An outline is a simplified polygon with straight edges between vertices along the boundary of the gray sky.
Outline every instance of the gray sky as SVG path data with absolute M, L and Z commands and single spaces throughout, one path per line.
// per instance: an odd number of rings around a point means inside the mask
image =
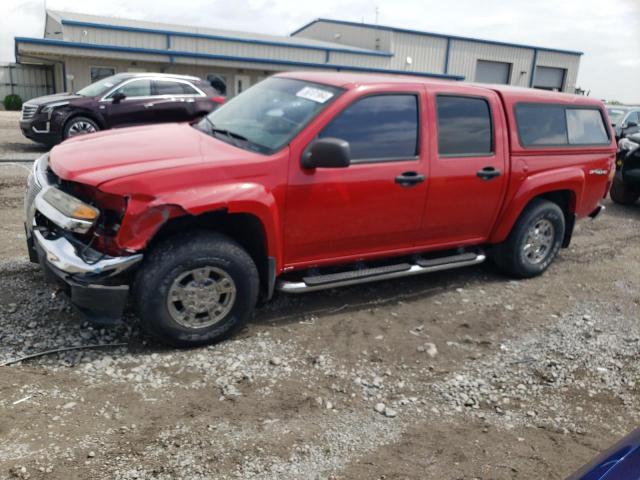
M 320 2 L 308 2 L 297 0 L 130 0 L 47 0 L 47 8 L 153 21 L 285 35 L 317 17 L 325 17 L 344 20 L 374 22 L 376 6 L 379 12 L 379 23 L 406 28 L 581 51 L 585 53 L 581 62 L 578 86 L 590 91 L 593 97 L 640 104 L 640 0 L 337 0 L 324 0 Z M 0 62 L 13 61 L 13 36 L 43 37 L 44 0 L 3 0 L 4 13 L 0 18 Z

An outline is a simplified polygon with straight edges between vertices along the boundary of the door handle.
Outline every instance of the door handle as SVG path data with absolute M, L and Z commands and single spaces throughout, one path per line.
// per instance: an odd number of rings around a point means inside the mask
M 477 172 L 477 176 L 482 179 L 487 181 L 497 177 L 501 175 L 501 171 L 492 166 L 486 166 Z
M 404 172 L 396 177 L 395 178 L 395 182 L 403 187 L 409 187 L 417 185 L 425 180 L 425 176 L 414 171 L 407 171 L 409 172 Z

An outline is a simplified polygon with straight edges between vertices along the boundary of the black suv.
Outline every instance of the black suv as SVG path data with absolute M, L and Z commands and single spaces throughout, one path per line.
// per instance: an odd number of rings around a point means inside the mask
M 86 87 L 74 94 L 66 93 L 45 96 L 32 99 L 23 104 L 20 128 L 26 137 L 37 142 L 50 145 L 56 144 L 69 137 L 111 128 L 162 122 L 175 122 L 192 120 L 211 112 L 224 100 L 209 83 L 196 77 L 154 73 L 123 73 L 105 78 Z
M 611 199 L 617 203 L 625 205 L 630 205 L 635 203 L 640 197 L 640 133 L 631 134 L 621 139 L 618 143 L 618 150 L 616 166 L 616 175 L 614 178 L 610 192 Z
M 640 107 L 618 106 L 611 106 L 607 105 L 607 110 L 613 127 L 615 132 L 616 140 L 618 140 L 628 135 L 640 132 Z

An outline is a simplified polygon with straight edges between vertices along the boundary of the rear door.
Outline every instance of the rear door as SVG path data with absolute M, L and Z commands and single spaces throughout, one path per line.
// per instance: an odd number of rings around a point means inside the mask
M 467 86 L 444 86 L 428 87 L 430 118 L 435 120 L 430 126 L 430 174 L 428 180 L 428 193 L 422 225 L 420 242 L 426 246 L 457 246 L 481 242 L 487 239 L 496 220 L 509 177 L 508 162 L 508 145 L 505 135 L 505 123 L 499 96 L 491 90 Z
M 153 89 L 154 97 L 152 106 L 148 107 L 152 112 L 154 122 L 178 122 L 190 120 L 193 116 L 196 99 L 200 98 L 203 94 L 197 90 L 189 83 L 177 80 L 169 79 L 155 79 L 153 82 Z
M 427 161 L 421 153 L 421 137 L 420 119 L 423 115 L 421 98 L 424 93 L 417 87 L 415 91 L 397 92 L 384 89 L 370 90 L 365 97 L 351 92 L 339 100 L 344 107 L 311 137 L 292 146 L 292 161 L 287 188 L 285 250 L 285 262 L 290 266 L 296 266 L 361 258 L 382 253 L 407 249 L 413 246 L 420 226 L 426 193 Z M 348 141 L 351 149 L 351 165 L 345 168 L 318 168 L 311 170 L 300 167 L 300 154 L 313 138 L 333 137 Z

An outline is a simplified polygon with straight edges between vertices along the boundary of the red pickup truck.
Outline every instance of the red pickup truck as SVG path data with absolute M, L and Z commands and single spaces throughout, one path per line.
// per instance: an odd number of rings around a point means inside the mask
M 199 122 L 137 127 L 93 134 L 65 141 L 35 163 L 26 194 L 26 227 L 30 258 L 42 264 L 46 273 L 66 287 L 75 306 L 102 323 L 119 319 L 130 295 L 144 327 L 161 340 L 179 346 L 213 343 L 227 336 L 246 321 L 259 298 L 269 299 L 275 291 L 298 293 L 478 264 L 490 257 L 505 272 L 520 279 L 541 274 L 570 241 L 576 218 L 598 215 L 615 171 L 615 140 L 602 102 L 584 97 L 501 86 L 479 85 L 416 78 L 338 73 L 290 73 L 273 76 L 241 94 Z

